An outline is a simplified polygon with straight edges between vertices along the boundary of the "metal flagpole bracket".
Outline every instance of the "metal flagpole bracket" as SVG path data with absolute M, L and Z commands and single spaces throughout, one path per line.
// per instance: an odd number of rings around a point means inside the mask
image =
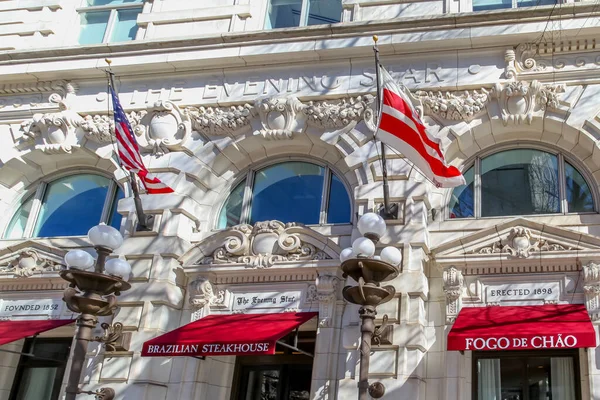
M 385 148 L 385 144 L 381 141 L 381 159 L 382 167 L 383 189 L 384 204 L 382 206 L 379 211 L 381 217 L 386 220 L 391 220 L 398 219 L 398 212 L 399 208 L 397 203 L 389 203 L 389 188 L 387 172 L 387 165 Z M 377 36 L 373 35 L 374 44 L 373 48 L 375 56 L 376 76 L 377 99 L 376 104 L 376 110 L 375 114 L 377 119 L 377 126 L 379 125 L 380 113 L 382 100 L 381 97 L 381 82 L 379 68 L 380 68 L 379 51 L 377 44 L 378 40 Z

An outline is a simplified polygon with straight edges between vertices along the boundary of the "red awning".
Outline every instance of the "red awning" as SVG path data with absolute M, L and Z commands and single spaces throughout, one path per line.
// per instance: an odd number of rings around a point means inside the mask
M 577 304 L 573 305 L 513 306 L 472 307 L 461 310 L 448 336 L 447 349 L 456 351 L 469 350 L 511 350 L 579 348 L 596 346 L 596 334 L 585 306 Z
M 290 313 L 254 314 L 211 315 L 186 325 L 143 343 L 142 356 L 193 356 L 226 355 L 263 355 L 274 354 L 276 341 L 318 314 L 314 312 L 304 312 Z
M 0 345 L 8 343 L 27 337 L 31 336 L 74 322 L 74 320 L 60 320 L 14 320 L 0 321 Z

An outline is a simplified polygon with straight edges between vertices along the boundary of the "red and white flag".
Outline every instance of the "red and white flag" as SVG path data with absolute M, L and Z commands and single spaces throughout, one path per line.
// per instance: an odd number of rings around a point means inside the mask
M 121 163 L 127 170 L 137 174 L 144 186 L 148 194 L 159 194 L 174 193 L 173 189 L 163 183 L 157 178 L 152 176 L 144 165 L 139 151 L 139 147 L 127 118 L 121 106 L 116 93 L 111 85 L 110 89 L 114 111 L 115 133 L 117 141 L 118 153 Z
M 404 91 L 398 87 L 391 76 L 384 68 L 380 66 L 380 72 L 382 87 L 379 122 L 376 137 L 380 140 L 401 153 L 417 167 L 422 173 L 439 187 L 450 188 L 465 184 L 465 179 L 457 168 L 446 164 L 439 139 L 428 133 L 426 128 Z

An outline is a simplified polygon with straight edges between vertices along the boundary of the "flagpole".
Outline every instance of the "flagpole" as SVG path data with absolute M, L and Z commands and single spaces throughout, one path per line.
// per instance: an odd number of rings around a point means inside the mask
M 150 231 L 152 227 L 153 223 L 153 216 L 146 215 L 143 210 L 143 208 L 138 188 L 136 181 L 135 174 L 131 171 L 129 171 L 130 183 L 133 193 L 134 205 L 136 212 L 138 223 L 136 227 L 136 231 Z M 112 87 L 116 95 L 116 87 L 113 80 L 114 74 L 111 69 L 111 60 L 105 59 L 109 67 L 107 71 L 109 88 Z M 108 98 L 110 103 L 110 89 Z M 120 160 L 120 156 L 116 158 Z
M 384 219 L 397 219 L 398 209 L 397 203 L 390 204 L 389 199 L 389 189 L 386 158 L 385 145 L 383 141 L 381 141 L 381 160 L 382 166 L 383 188 L 384 205 L 381 214 Z M 381 97 L 380 68 L 379 51 L 377 43 L 378 41 L 378 36 L 373 35 L 374 44 L 373 49 L 375 58 L 376 76 L 376 86 L 377 90 L 376 107 L 377 124 L 379 123 L 382 101 Z

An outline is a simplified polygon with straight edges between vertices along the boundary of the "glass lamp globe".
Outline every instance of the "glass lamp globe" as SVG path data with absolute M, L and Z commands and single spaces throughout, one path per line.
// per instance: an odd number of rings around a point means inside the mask
M 396 266 L 400 264 L 402 260 L 402 254 L 400 250 L 395 247 L 391 246 L 387 246 L 382 250 L 380 254 L 381 260 L 393 265 Z
M 91 228 L 88 233 L 88 237 L 92 244 L 97 247 L 101 247 L 113 250 L 121 246 L 123 242 L 123 238 L 119 231 L 111 226 L 102 223 L 98 225 Z
M 104 269 L 108 274 L 118 276 L 122 278 L 123 280 L 128 281 L 131 273 L 131 268 L 130 264 L 126 261 L 118 258 L 114 258 L 106 261 Z
M 65 254 L 64 259 L 68 267 L 71 268 L 83 270 L 87 270 L 91 269 L 94 265 L 95 261 L 93 257 L 88 253 L 83 250 L 78 249 L 74 250 L 71 250 Z
M 374 255 L 375 251 L 375 244 L 369 239 L 365 237 L 357 238 L 353 243 L 352 248 L 354 253 L 358 256 L 366 257 L 370 257 Z
M 383 236 L 386 230 L 386 224 L 384 219 L 379 215 L 373 212 L 369 212 L 362 215 L 359 220 L 357 226 L 359 231 L 362 235 L 369 236 L 375 236 L 379 238 Z
M 356 257 L 352 247 L 348 247 L 348 248 L 343 249 L 340 254 L 340 260 L 342 263 L 349 259 Z

